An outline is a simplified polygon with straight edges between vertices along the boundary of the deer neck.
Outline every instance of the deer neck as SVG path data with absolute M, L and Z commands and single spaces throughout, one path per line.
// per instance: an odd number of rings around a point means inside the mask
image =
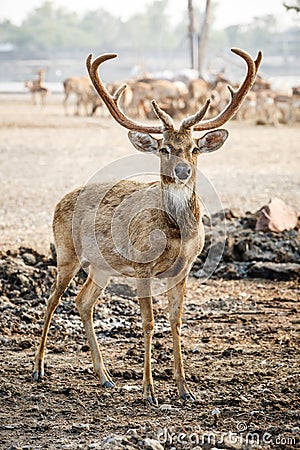
M 166 184 L 162 183 L 162 206 L 164 217 L 168 224 L 172 228 L 178 228 L 182 235 L 192 235 L 198 232 L 198 228 L 200 220 L 200 205 L 198 197 L 195 191 L 195 185 L 191 186 L 175 184 L 176 183 Z

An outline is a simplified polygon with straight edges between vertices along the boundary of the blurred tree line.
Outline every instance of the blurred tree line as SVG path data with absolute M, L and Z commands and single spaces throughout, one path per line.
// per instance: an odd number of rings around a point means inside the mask
M 113 51 L 117 49 L 130 49 L 134 50 L 145 49 L 153 50 L 157 48 L 168 49 L 176 47 L 179 43 L 179 35 L 177 31 L 177 26 L 172 26 L 166 12 L 168 0 L 157 0 L 149 5 L 143 14 L 137 14 L 124 22 L 117 16 L 110 13 L 103 9 L 88 12 L 82 16 L 64 9 L 55 7 L 51 1 L 45 1 L 42 6 L 32 11 L 20 26 L 15 26 L 9 21 L 0 22 L 0 43 L 12 43 L 18 52 L 31 56 L 49 52 L 75 53 L 82 51 L 98 50 Z M 185 33 L 183 23 L 181 33 Z
M 45 57 L 54 52 L 68 55 L 80 52 L 87 53 L 91 51 L 97 53 L 115 51 L 134 51 L 138 52 L 173 51 L 175 56 L 177 50 L 186 50 L 188 46 L 188 18 L 186 13 L 181 22 L 176 24 L 172 23 L 167 11 L 168 0 L 156 0 L 147 5 L 145 12 L 134 15 L 125 22 L 118 17 L 102 9 L 88 12 L 82 16 L 64 9 L 55 7 L 51 1 L 45 1 L 42 6 L 32 11 L 19 27 L 6 20 L 0 23 L 0 44 L 11 44 L 18 56 L 29 57 Z M 213 26 L 213 17 L 209 35 L 209 50 L 217 50 L 225 47 L 236 46 L 242 46 L 250 51 L 262 48 L 271 55 L 282 51 L 273 43 L 279 41 L 280 35 L 275 17 L 271 15 L 257 19 L 248 25 L 232 26 L 224 30 L 216 31 Z M 199 26 L 201 22 L 201 15 L 198 11 Z M 296 47 L 292 52 L 297 52 Z

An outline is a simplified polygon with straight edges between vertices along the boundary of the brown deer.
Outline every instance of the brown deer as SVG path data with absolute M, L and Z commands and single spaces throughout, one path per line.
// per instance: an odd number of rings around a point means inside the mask
M 43 85 L 45 81 L 45 70 L 43 69 L 39 69 L 37 73 L 37 78 L 33 80 L 24 82 L 24 86 L 28 89 L 31 94 L 32 102 L 32 104 L 37 105 L 36 96 L 40 96 L 40 101 L 42 106 L 45 106 L 46 100 L 46 98 L 49 92 L 49 90 L 44 86 Z
M 73 94 L 76 96 L 76 107 L 74 113 L 76 115 L 80 115 L 81 105 L 84 109 L 86 115 L 91 115 L 95 97 L 92 86 L 89 77 L 69 77 L 63 81 L 63 84 L 65 96 L 63 102 L 64 109 L 67 116 L 68 114 L 68 105 L 70 96 Z M 89 106 L 91 107 L 89 112 Z
M 46 102 L 46 98 L 49 92 L 49 91 L 46 87 L 35 84 L 31 81 L 24 82 L 24 86 L 28 89 L 31 94 L 32 98 L 32 104 L 35 105 L 37 104 L 36 98 L 37 94 L 40 98 L 41 106 L 45 106 Z
M 173 341 L 174 363 L 174 374 L 180 397 L 186 400 L 195 400 L 186 383 L 181 350 L 180 334 L 183 303 L 187 277 L 193 262 L 202 249 L 204 241 L 204 231 L 200 216 L 200 202 L 196 193 L 196 168 L 198 155 L 212 152 L 220 148 L 229 134 L 225 129 L 216 129 L 229 120 L 237 111 L 255 79 L 262 57 L 261 51 L 254 62 L 246 52 L 239 49 L 231 50 L 244 59 L 247 65 L 247 74 L 241 86 L 235 91 L 229 86 L 231 100 L 221 114 L 209 120 L 202 120 L 211 103 L 209 99 L 196 114 L 186 117 L 176 129 L 171 118 L 153 100 L 152 105 L 156 115 L 162 121 L 161 125 L 148 125 L 135 122 L 126 116 L 119 107 L 118 101 L 126 86 L 122 86 L 113 96 L 106 90 L 98 74 L 100 64 L 117 56 L 116 54 L 105 54 L 92 61 L 92 54 L 87 58 L 87 68 L 94 87 L 116 121 L 129 130 L 129 139 L 137 150 L 154 154 L 160 158 L 160 181 L 151 183 L 123 180 L 113 183 L 94 183 L 75 190 L 65 196 L 55 208 L 53 226 L 57 257 L 57 278 L 48 301 L 42 337 L 36 353 L 33 376 L 36 381 L 44 376 L 44 354 L 47 335 L 52 315 L 70 281 L 83 265 L 88 271 L 88 277 L 76 299 L 76 304 L 83 322 L 91 352 L 94 369 L 103 387 L 111 388 L 114 384 L 104 364 L 95 334 L 93 322 L 93 310 L 95 303 L 112 275 L 136 277 L 138 299 L 141 311 L 145 347 L 143 385 L 143 399 L 156 406 L 151 367 L 151 347 L 154 325 L 151 291 L 151 282 L 154 278 L 167 279 L 168 287 L 169 317 Z M 211 130 L 199 138 L 192 138 L 192 131 Z M 162 139 L 153 138 L 150 134 L 162 134 Z

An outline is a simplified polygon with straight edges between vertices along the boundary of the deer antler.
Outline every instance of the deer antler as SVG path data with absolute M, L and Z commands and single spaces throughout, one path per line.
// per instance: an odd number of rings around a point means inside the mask
M 92 54 L 90 54 L 86 61 L 87 69 L 91 80 L 97 92 L 107 107 L 114 119 L 121 125 L 130 130 L 148 133 L 161 134 L 167 129 L 174 129 L 173 121 L 171 117 L 160 108 L 155 101 L 151 102 L 156 115 L 163 122 L 163 126 L 152 126 L 136 122 L 127 117 L 124 112 L 120 109 L 119 100 L 127 86 L 124 84 L 117 90 L 113 96 L 109 93 L 103 84 L 99 76 L 98 71 L 99 66 L 107 60 L 117 57 L 117 54 L 105 54 L 98 57 L 92 62 Z M 209 108 L 210 100 L 208 100 L 202 108 L 196 114 L 186 117 L 182 122 L 180 126 L 180 130 L 188 129 L 193 127 L 193 131 L 202 131 L 216 128 L 221 126 L 233 117 L 238 110 L 255 80 L 256 75 L 262 59 L 262 54 L 260 50 L 254 62 L 249 54 L 242 50 L 234 48 L 231 51 L 244 59 L 248 68 L 246 76 L 243 82 L 236 92 L 229 84 L 228 87 L 231 97 L 230 101 L 223 111 L 219 115 L 214 118 L 200 122 Z
M 243 82 L 240 86 L 236 92 L 230 85 L 227 86 L 230 92 L 231 97 L 230 101 L 223 111 L 219 115 L 214 118 L 207 120 L 203 121 L 197 125 L 193 127 L 193 131 L 200 131 L 212 129 L 219 127 L 223 125 L 233 117 L 238 110 L 247 94 L 251 88 L 255 80 L 257 72 L 261 62 L 262 58 L 262 53 L 260 50 L 255 61 L 254 61 L 249 54 L 240 49 L 234 48 L 230 50 L 239 56 L 244 59 L 247 65 L 248 70 L 245 78 Z M 185 122 L 191 120 L 193 116 L 191 118 L 187 118 L 183 120 L 181 127 L 186 127 Z
M 188 116 L 184 119 L 182 121 L 180 126 L 180 130 L 192 128 L 192 127 L 201 121 L 201 120 L 205 115 L 210 105 L 212 99 L 208 99 L 202 108 L 197 112 L 194 115 Z
M 165 127 L 165 129 L 174 130 L 174 125 L 173 120 L 165 111 L 161 109 L 155 100 L 152 100 L 151 104 L 157 117 L 162 121 Z
M 114 119 L 121 125 L 127 129 L 147 133 L 160 134 L 164 132 L 166 126 L 170 123 L 168 119 L 163 120 L 161 114 L 159 116 L 163 121 L 164 126 L 152 126 L 139 123 L 134 121 L 127 117 L 118 104 L 120 98 L 127 86 L 124 84 L 117 90 L 113 96 L 107 91 L 100 78 L 98 73 L 98 69 L 101 64 L 107 60 L 117 57 L 117 54 L 105 54 L 98 57 L 92 62 L 92 53 L 87 57 L 86 63 L 87 69 L 91 80 L 97 92 L 107 107 Z M 155 109 L 156 115 L 158 111 Z M 173 120 L 169 118 L 171 122 Z

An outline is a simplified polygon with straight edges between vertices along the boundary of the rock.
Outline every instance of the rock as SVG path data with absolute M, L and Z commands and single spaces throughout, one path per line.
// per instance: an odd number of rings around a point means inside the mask
M 250 448 L 247 444 L 247 447 L 243 445 L 245 444 L 239 439 L 233 439 L 231 435 L 227 436 L 225 434 L 223 441 L 223 448 L 225 448 L 229 450 L 238 450 L 249 449 L 253 448 L 252 444 Z
M 171 404 L 162 404 L 159 408 L 160 410 L 164 411 L 168 412 L 166 411 L 171 411 L 172 409 L 172 408 Z
M 131 450 L 138 448 L 128 440 L 125 436 L 119 435 L 110 435 L 102 439 L 101 444 L 101 449 L 114 450 L 120 450 L 122 449 Z
M 137 429 L 133 428 L 131 428 L 127 430 L 126 434 L 131 436 L 138 437 Z
M 21 274 L 17 274 L 17 278 L 22 285 L 28 285 L 30 284 L 29 280 L 25 275 Z
M 23 321 L 27 323 L 31 323 L 34 322 L 34 317 L 31 315 L 24 312 L 21 315 L 22 322 Z
M 72 432 L 86 432 L 90 431 L 90 425 L 85 423 L 73 423 L 71 429 Z
M 26 264 L 34 266 L 37 262 L 36 258 L 33 254 L 29 253 L 24 253 L 22 256 L 23 259 Z
M 247 275 L 252 278 L 263 278 L 275 280 L 288 280 L 300 278 L 300 264 L 294 263 L 284 263 L 262 262 L 258 262 L 253 265 L 249 267 Z
M 27 349 L 28 349 L 32 347 L 32 343 L 28 340 L 24 340 L 19 343 L 19 348 L 24 350 Z
M 273 198 L 267 205 L 263 207 L 259 216 L 256 223 L 256 230 L 266 232 L 271 231 L 276 233 L 281 232 L 285 230 L 289 230 L 293 229 L 297 226 L 298 220 L 298 215 L 296 211 L 284 202 L 278 198 Z
M 15 309 L 15 305 L 5 296 L 1 296 L 0 299 L 0 310 L 13 309 Z
M 135 391 L 140 390 L 140 386 L 132 385 L 123 385 L 122 388 L 123 389 L 129 392 L 131 391 Z
M 143 448 L 146 450 L 164 450 L 164 448 L 158 441 L 154 439 L 146 438 L 143 442 Z

